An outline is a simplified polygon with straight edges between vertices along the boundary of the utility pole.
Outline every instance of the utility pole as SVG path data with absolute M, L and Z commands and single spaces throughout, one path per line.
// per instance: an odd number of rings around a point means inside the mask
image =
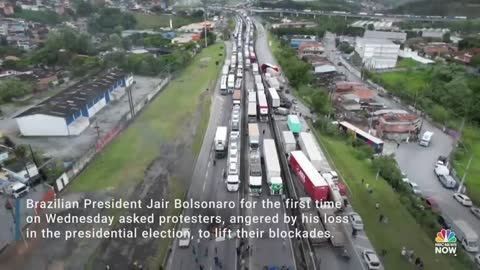
M 457 193 L 461 193 L 461 189 L 463 188 L 465 179 L 466 179 L 466 176 L 472 161 L 474 156 L 473 157 L 473 153 L 472 153 L 465 169 L 464 173 L 462 177 L 461 182 L 458 188 Z
M 205 0 L 204 9 L 204 34 L 205 44 L 205 48 L 209 47 L 208 46 L 207 27 L 206 24 L 207 13 L 206 15 L 207 11 L 207 5 Z

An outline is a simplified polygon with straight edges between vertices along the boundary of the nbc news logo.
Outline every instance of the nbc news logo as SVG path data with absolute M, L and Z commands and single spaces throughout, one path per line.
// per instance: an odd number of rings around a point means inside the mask
M 457 245 L 457 240 L 455 236 L 455 233 L 453 232 L 449 229 L 448 230 L 442 229 L 441 231 L 437 233 L 437 235 L 435 239 L 435 254 L 452 254 L 456 255 Z

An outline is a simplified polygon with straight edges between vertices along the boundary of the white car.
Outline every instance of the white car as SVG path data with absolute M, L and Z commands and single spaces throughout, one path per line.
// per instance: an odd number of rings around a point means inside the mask
M 354 212 L 353 212 L 349 214 L 349 216 L 353 229 L 358 230 L 362 230 L 364 229 L 364 225 L 360 215 L 358 213 Z
M 422 195 L 422 193 L 418 186 L 415 182 L 410 182 L 412 181 L 408 182 L 408 184 L 412 191 L 415 195 L 420 196 Z
M 231 131 L 230 134 L 230 141 L 237 141 L 239 137 L 239 131 Z
M 368 269 L 373 270 L 380 269 L 381 264 L 379 259 L 375 252 L 372 250 L 364 250 L 362 253 L 363 258 L 365 261 L 368 267 Z
M 469 197 L 463 194 L 458 193 L 454 193 L 453 197 L 460 203 L 465 206 L 469 206 L 469 207 L 473 205 L 472 202 Z
M 179 240 L 179 247 L 184 248 L 185 248 L 189 247 L 190 243 L 191 236 L 190 229 L 188 228 L 184 228 L 180 231 L 182 231 L 182 236 Z
M 236 163 L 238 158 L 237 149 L 230 149 L 229 158 L 229 162 L 234 162 Z
M 480 208 L 473 206 L 470 208 L 470 210 L 474 216 L 477 216 L 475 217 L 480 218 Z

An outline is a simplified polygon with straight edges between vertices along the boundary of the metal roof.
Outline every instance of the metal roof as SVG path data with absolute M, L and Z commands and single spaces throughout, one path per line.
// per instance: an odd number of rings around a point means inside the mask
M 50 115 L 53 116 L 66 118 L 72 114 L 78 112 L 97 97 L 101 95 L 117 81 L 125 77 L 126 72 L 116 68 L 115 68 L 98 75 L 87 81 L 81 82 L 78 83 L 49 98 L 14 117 L 16 118 L 38 114 Z

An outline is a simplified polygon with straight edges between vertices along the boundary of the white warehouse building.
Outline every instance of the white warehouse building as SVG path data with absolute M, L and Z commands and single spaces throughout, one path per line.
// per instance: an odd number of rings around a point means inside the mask
M 400 50 L 400 45 L 394 43 L 386 39 L 356 38 L 355 52 L 359 55 L 362 60 L 362 64 L 367 68 L 372 69 L 381 69 L 392 68 L 396 66 L 397 60 Z
M 125 94 L 127 87 L 133 84 L 133 75 L 125 72 L 117 68 L 113 68 L 86 81 L 78 83 L 19 114 L 15 118 L 20 131 L 23 136 L 73 136 L 81 134 L 90 124 L 90 118 L 98 112 L 110 102 L 119 98 Z

